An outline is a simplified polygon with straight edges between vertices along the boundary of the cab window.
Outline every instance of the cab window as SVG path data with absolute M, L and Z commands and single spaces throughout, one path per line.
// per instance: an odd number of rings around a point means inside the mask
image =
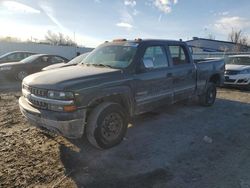
M 169 48 L 170 53 L 172 60 L 174 66 L 186 64 L 190 63 L 189 62 L 187 54 L 183 46 L 178 45 L 174 45 L 172 46 L 168 46 Z
M 161 46 L 151 46 L 146 49 L 144 54 L 143 59 L 144 60 L 148 59 L 152 61 L 153 65 L 153 67 L 151 68 L 155 69 L 159 68 L 168 67 L 168 62 L 164 48 Z

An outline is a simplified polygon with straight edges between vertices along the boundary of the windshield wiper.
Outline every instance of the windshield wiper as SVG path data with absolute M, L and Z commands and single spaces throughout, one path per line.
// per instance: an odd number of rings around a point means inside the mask
M 98 63 L 100 64 L 96 64 L 88 63 L 90 64 L 84 64 L 88 66 L 89 66 L 93 65 L 91 66 L 103 67 L 110 68 L 114 69 L 114 67 L 109 65 Z

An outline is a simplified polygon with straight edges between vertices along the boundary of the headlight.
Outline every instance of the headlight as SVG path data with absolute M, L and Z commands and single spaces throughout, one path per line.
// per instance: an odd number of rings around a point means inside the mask
M 250 69 L 247 69 L 240 71 L 239 75 L 240 74 L 250 74 Z
M 69 92 L 53 91 L 48 91 L 48 97 L 52 99 L 67 100 L 74 99 L 74 94 L 73 92 Z
M 13 69 L 12 68 L 11 66 L 2 66 L 4 67 L 0 67 L 0 71 L 9 70 Z

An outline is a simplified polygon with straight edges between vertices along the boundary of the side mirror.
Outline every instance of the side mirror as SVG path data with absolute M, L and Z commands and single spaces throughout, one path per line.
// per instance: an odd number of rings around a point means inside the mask
M 143 59 L 143 63 L 145 67 L 145 68 L 150 69 L 154 67 L 153 60 L 152 58 L 145 58 Z

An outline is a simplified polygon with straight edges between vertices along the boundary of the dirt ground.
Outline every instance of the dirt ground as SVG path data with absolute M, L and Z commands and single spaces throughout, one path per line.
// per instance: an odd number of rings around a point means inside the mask
M 219 89 L 216 104 L 212 107 L 201 107 L 195 101 L 188 104 L 179 104 L 172 106 L 166 106 L 152 112 L 136 117 L 128 130 L 126 137 L 120 145 L 111 149 L 102 151 L 93 148 L 84 140 L 68 140 L 62 137 L 44 133 L 30 126 L 21 115 L 18 106 L 18 98 L 21 93 L 12 91 L 2 92 L 0 96 L 0 187 L 81 187 L 92 188 L 103 187 L 114 188 L 119 187 L 168 188 L 250 188 L 250 93 L 238 90 L 224 89 Z

